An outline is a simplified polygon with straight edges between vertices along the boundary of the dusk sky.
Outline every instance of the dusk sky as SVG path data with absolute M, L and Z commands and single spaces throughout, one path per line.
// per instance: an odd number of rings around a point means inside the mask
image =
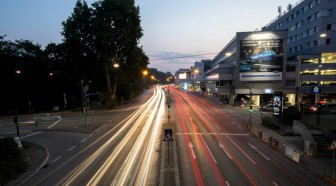
M 235 36 L 236 32 L 241 32 L 258 30 L 276 18 L 278 14 L 278 6 L 282 6 L 282 11 L 286 10 L 289 3 L 294 5 L 300 0 L 187 0 L 135 0 L 136 5 L 140 7 L 141 24 L 144 35 L 141 40 L 141 44 L 145 52 L 150 59 L 150 68 L 157 68 L 159 71 L 175 73 L 179 68 L 189 68 L 197 61 L 204 59 L 211 59 Z M 71 14 L 77 0 L 0 0 L 0 35 L 6 35 L 5 40 L 12 40 L 27 39 L 44 47 L 51 42 L 58 43 L 62 42 L 62 36 L 60 33 L 62 29 L 61 23 L 67 19 Z M 87 0 L 89 6 L 96 0 Z M 194 56 L 192 57 L 182 57 L 184 56 Z

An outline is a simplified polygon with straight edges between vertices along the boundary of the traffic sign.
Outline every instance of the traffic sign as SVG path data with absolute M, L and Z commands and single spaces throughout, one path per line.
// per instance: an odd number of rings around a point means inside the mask
M 173 136 L 172 129 L 167 128 L 166 130 L 165 128 L 165 135 L 163 141 L 174 141 L 173 138 Z
M 334 139 L 328 148 L 328 150 L 332 151 L 336 150 L 336 139 Z

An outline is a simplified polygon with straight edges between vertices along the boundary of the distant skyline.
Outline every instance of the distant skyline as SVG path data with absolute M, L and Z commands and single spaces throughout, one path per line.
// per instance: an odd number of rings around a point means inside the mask
M 278 16 L 278 6 L 282 6 L 282 12 L 286 10 L 288 4 L 294 5 L 300 0 L 236 0 L 232 1 L 214 0 L 210 1 L 198 0 L 171 0 L 167 1 L 153 0 L 135 0 L 135 4 L 140 7 L 141 24 L 144 36 L 141 39 L 140 45 L 142 45 L 145 52 L 150 59 L 150 63 L 149 68 L 155 68 L 163 72 L 170 72 L 174 74 L 179 68 L 189 68 L 194 65 L 194 62 L 204 59 L 211 59 L 235 36 L 236 32 L 254 31 L 268 24 Z M 13 41 L 22 39 L 26 39 L 41 45 L 43 49 L 49 43 L 62 43 L 62 27 L 61 23 L 67 19 L 71 14 L 77 0 L 0 0 L 0 35 L 6 35 L 5 39 Z M 96 0 L 87 0 L 89 7 Z

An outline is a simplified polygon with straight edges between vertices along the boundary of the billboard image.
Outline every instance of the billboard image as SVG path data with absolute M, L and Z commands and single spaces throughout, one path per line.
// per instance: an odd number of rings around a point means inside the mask
M 179 79 L 183 80 L 181 79 L 187 79 L 187 74 L 185 73 L 180 73 L 179 75 Z
M 283 39 L 265 39 L 263 40 L 241 40 L 240 43 L 240 63 L 239 61 L 240 79 L 242 81 L 253 81 L 282 80 L 282 75 L 283 53 L 284 49 L 283 48 Z

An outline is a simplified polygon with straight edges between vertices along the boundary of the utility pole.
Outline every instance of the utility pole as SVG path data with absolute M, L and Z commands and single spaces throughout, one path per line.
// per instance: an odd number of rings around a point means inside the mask
M 252 92 L 250 87 L 243 84 L 243 86 L 249 88 L 249 99 L 250 97 L 249 102 L 249 107 L 250 105 L 249 112 L 249 118 L 248 125 L 249 123 L 249 128 L 253 128 L 252 127 L 251 115 L 253 111 L 251 103 L 253 93 Z

